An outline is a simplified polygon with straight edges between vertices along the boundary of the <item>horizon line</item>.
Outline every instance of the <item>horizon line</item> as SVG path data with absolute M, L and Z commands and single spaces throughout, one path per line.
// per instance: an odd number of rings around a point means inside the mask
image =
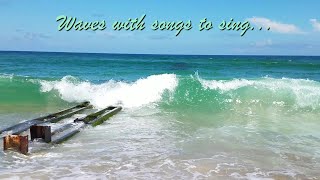
M 320 57 L 320 55 L 279 55 L 275 54 L 271 55 L 257 54 L 250 54 L 246 55 L 242 54 L 171 54 L 145 53 L 128 53 L 110 52 L 111 53 L 105 52 L 87 52 L 69 51 L 41 51 L 23 50 L 0 50 L 0 52 L 14 52 L 39 53 L 57 53 L 76 54 L 106 54 L 125 55 L 154 55 L 181 56 L 286 56 L 305 57 L 309 57 L 307 56 L 314 57 Z

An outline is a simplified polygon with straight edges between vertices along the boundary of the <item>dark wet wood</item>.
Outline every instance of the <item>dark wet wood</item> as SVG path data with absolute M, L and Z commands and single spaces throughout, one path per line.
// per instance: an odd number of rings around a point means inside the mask
M 57 134 L 57 135 L 53 137 L 53 139 L 51 143 L 54 144 L 59 144 L 67 140 L 76 134 L 80 132 L 80 129 L 84 127 L 85 125 L 85 123 L 81 122 L 77 122 L 79 123 L 78 127 L 74 128 L 71 128 L 64 131 L 62 135 L 61 134 Z
M 31 139 L 32 140 L 39 138 L 43 139 L 44 141 L 44 142 L 48 143 L 51 142 L 51 126 L 42 126 L 34 125 L 30 127 L 30 131 Z
M 115 106 L 110 106 L 108 107 L 103 109 L 97 112 L 91 114 L 83 118 L 77 119 L 76 118 L 75 122 L 80 121 L 82 121 L 87 124 L 93 124 L 93 122 L 98 122 L 98 120 L 100 120 L 105 121 L 102 119 L 107 119 L 118 112 L 123 108 Z
M 108 111 L 102 114 L 98 117 L 89 122 L 89 124 L 93 125 L 91 126 L 96 126 L 101 124 L 105 121 L 109 119 L 111 117 L 116 114 L 123 109 L 121 108 L 123 107 L 110 107 Z
M 77 119 L 73 123 L 67 124 L 54 131 L 55 136 L 53 138 L 52 143 L 55 144 L 61 143 L 65 141 L 76 134 L 79 133 L 81 128 L 83 128 L 87 124 L 91 124 L 92 126 L 96 126 L 102 123 L 107 120 L 111 117 L 119 112 L 123 108 L 119 107 L 110 106 L 106 108 L 99 111 L 95 113 L 93 113 L 83 118 Z M 63 135 L 60 135 L 61 131 Z M 81 123 L 83 124 L 78 124 Z M 73 127 L 76 126 L 78 127 Z
M 11 131 L 10 134 L 17 135 L 27 130 L 32 126 L 34 125 L 43 123 L 48 122 L 57 122 L 65 118 L 71 117 L 71 116 L 80 112 L 84 110 L 93 107 L 89 105 L 89 102 L 85 102 L 71 108 L 66 109 L 62 111 L 56 113 L 50 114 L 46 116 L 23 122 L 17 124 L 7 128 L 0 130 L 0 134 L 7 131 Z

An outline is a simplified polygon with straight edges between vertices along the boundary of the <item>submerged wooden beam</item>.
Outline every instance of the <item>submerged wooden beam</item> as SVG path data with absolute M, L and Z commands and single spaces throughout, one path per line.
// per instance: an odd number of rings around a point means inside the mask
M 24 136 L 18 135 L 8 135 L 4 137 L 3 138 L 3 147 L 4 151 L 11 149 L 19 152 L 26 155 L 28 152 L 28 135 Z
M 62 132 L 61 131 L 62 135 L 59 134 L 53 137 L 53 139 L 51 143 L 54 144 L 59 144 L 67 140 L 76 134 L 80 132 L 80 129 L 84 127 L 85 125 L 85 123 L 81 122 L 76 123 L 77 125 L 77 127 L 73 128 L 66 129 L 66 130 Z
M 110 107 L 106 107 L 108 108 L 105 108 L 101 110 L 91 114 L 85 117 L 80 119 L 76 119 L 75 122 L 80 121 L 81 121 L 87 124 L 88 123 L 93 120 L 100 116 L 104 113 L 110 109 Z
M 98 117 L 89 122 L 87 122 L 93 126 L 96 126 L 101 124 L 105 121 L 109 119 L 111 117 L 116 114 L 123 109 L 121 108 L 123 107 L 115 107 L 111 106 L 113 107 L 109 107 L 107 112 L 106 112 L 102 114 Z
M 2 134 L 4 132 L 8 132 L 8 134 L 17 135 L 27 130 L 33 125 L 42 123 L 42 121 L 34 120 L 28 120 L 30 121 L 26 121 L 15 125 L 2 130 L 0 130 L 0 134 Z
M 82 103 L 67 109 L 54 113 L 41 117 L 35 119 L 33 120 L 46 121 L 50 121 L 51 119 L 55 119 L 70 112 L 71 112 L 76 109 L 81 109 L 85 107 L 90 107 L 90 102 L 86 101 Z
M 39 138 L 43 139 L 45 143 L 57 144 L 61 143 L 67 140 L 81 131 L 79 130 L 89 124 L 96 126 L 102 123 L 114 115 L 121 111 L 122 107 L 110 106 L 106 108 L 94 113 L 90 114 L 83 118 L 75 119 L 72 123 L 68 123 L 61 126 L 53 131 L 52 130 L 50 125 L 41 125 L 42 121 L 39 126 L 39 121 L 37 120 L 34 122 L 25 124 L 22 129 L 26 127 L 30 128 L 31 141 L 32 140 Z M 28 136 L 12 135 L 8 135 L 3 138 L 4 150 L 13 149 L 24 154 L 28 154 Z M 47 121 L 50 122 L 52 121 Z
M 100 124 L 115 114 L 119 112 L 122 108 L 123 107 L 117 106 L 110 106 L 108 107 L 103 109 L 95 113 L 89 115 L 83 118 L 77 119 L 76 118 L 75 122 L 80 121 L 81 121 L 87 124 L 93 124 L 91 125 L 95 126 Z
M 83 107 L 77 110 L 70 112 L 66 114 L 64 114 L 55 118 L 54 118 L 50 120 L 49 121 L 49 122 L 54 123 L 55 123 L 63 119 L 73 116 L 73 115 L 78 113 L 86 109 L 91 108 L 91 106 L 87 106 Z
M 53 132 L 51 133 L 55 135 L 52 139 L 53 139 L 51 143 L 56 144 L 62 143 L 63 142 L 67 140 L 81 131 L 79 130 L 88 124 L 91 124 L 92 126 L 96 126 L 102 123 L 108 119 L 112 116 L 116 114 L 120 111 L 121 111 L 122 107 L 108 106 L 110 107 L 108 107 L 97 112 L 91 114 L 83 118 L 78 119 L 74 120 L 74 123 L 67 124 L 59 128 Z M 63 132 L 62 135 L 58 134 L 62 132 Z
M 34 119 L 19 123 L 10 127 L 0 130 L 0 134 L 7 131 L 11 133 L 9 134 L 17 135 L 27 130 L 32 126 L 34 125 L 43 123 L 48 122 L 57 122 L 65 118 L 71 117 L 73 115 L 92 107 L 92 106 L 89 105 L 89 102 L 85 102 L 83 103 L 82 103 L 73 107 L 66 109 L 56 113 L 50 114 L 49 115 Z
M 59 133 L 64 131 L 68 129 L 73 127 L 74 125 L 74 123 L 69 123 L 67 124 L 66 124 L 58 128 L 51 132 L 52 136 Z

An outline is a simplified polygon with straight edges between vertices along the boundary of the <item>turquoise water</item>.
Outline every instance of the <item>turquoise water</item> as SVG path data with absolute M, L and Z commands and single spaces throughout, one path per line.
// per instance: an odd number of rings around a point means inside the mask
M 262 56 L 213 56 L 145 55 L 63 53 L 10 52 L 0 52 L 0 128 L 28 119 L 59 110 L 83 101 L 88 100 L 98 109 L 110 105 L 123 105 L 123 111 L 108 122 L 96 128 L 87 128 L 68 142 L 58 146 L 42 148 L 36 143 L 31 147 L 32 155 L 25 156 L 12 152 L 0 152 L 0 161 L 4 166 L 0 167 L 0 178 L 17 177 L 43 178 L 49 176 L 56 178 L 67 177 L 90 178 L 129 178 L 134 176 L 146 179 L 157 177 L 164 178 L 242 178 L 246 179 L 263 178 L 300 178 L 304 179 L 319 178 L 320 160 L 320 57 Z

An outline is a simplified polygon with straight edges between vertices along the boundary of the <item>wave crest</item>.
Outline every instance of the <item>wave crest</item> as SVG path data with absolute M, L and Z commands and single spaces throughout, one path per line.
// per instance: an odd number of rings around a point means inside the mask
M 137 107 L 160 101 L 162 97 L 162 93 L 166 91 L 174 91 L 178 83 L 177 75 L 171 74 L 162 74 L 160 75 L 152 75 L 146 78 L 137 80 L 136 82 L 130 83 L 122 82 L 118 82 L 111 80 L 107 82 L 100 84 L 93 84 L 89 82 L 80 81 L 75 78 L 71 76 L 67 76 L 58 81 L 40 81 L 41 87 L 41 92 L 49 92 L 55 90 L 59 93 L 62 99 L 69 102 L 73 102 L 90 101 L 95 107 L 102 108 L 109 105 L 120 104 L 125 107 Z
M 41 103 L 45 103 L 53 101 L 60 102 L 62 100 L 69 102 L 73 102 L 90 101 L 95 107 L 102 108 L 109 105 L 118 104 L 128 108 L 144 106 L 149 104 L 168 105 L 167 108 L 189 108 L 193 110 L 211 108 L 219 110 L 237 107 L 258 107 L 266 108 L 270 106 L 293 108 L 298 109 L 303 108 L 320 110 L 320 82 L 311 80 L 301 79 L 280 78 L 280 79 L 266 77 L 258 79 L 207 80 L 202 78 L 197 74 L 190 77 L 180 76 L 173 74 L 168 74 L 152 75 L 130 83 L 121 81 L 110 80 L 100 84 L 95 84 L 91 82 L 81 80 L 71 76 L 66 76 L 59 80 L 48 80 L 1 74 L 0 79 L 1 83 L 0 92 L 2 100 L 2 104 L 26 102 Z
M 240 93 L 248 95 L 250 92 L 254 97 L 254 94 L 262 94 L 269 95 L 269 99 L 274 99 L 273 104 L 278 100 L 282 103 L 281 99 L 287 97 L 295 101 L 295 105 L 302 108 L 307 107 L 311 107 L 314 109 L 320 106 L 320 82 L 304 79 L 296 79 L 284 78 L 278 79 L 266 77 L 261 79 L 255 80 L 240 79 L 226 80 L 207 80 L 203 79 L 198 75 L 196 73 L 195 77 L 201 84 L 205 89 L 216 90 L 223 94 L 233 93 L 234 94 Z

